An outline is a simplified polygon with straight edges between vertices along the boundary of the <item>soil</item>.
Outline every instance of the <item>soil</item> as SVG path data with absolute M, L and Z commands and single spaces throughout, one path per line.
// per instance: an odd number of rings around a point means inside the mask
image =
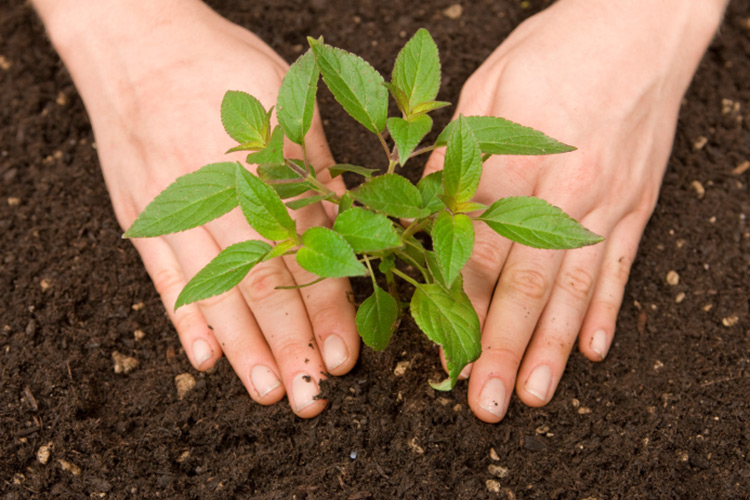
M 465 383 L 450 393 L 435 393 L 425 382 L 441 373 L 435 350 L 408 321 L 403 324 L 392 347 L 380 354 L 365 348 L 356 369 L 326 385 L 331 407 L 312 421 L 299 419 L 283 404 L 263 408 L 252 402 L 225 360 L 210 374 L 192 370 L 133 247 L 121 237 L 98 166 L 91 129 L 83 104 L 27 1 L 7 0 L 0 8 L 0 441 L 0 494 L 4 500 L 31 498 L 154 498 L 361 499 L 420 498 L 637 499 L 750 498 L 750 306 L 747 294 L 750 277 L 750 171 L 732 172 L 750 157 L 750 11 L 747 0 L 733 0 L 719 34 L 704 59 L 682 107 L 673 154 L 658 205 L 646 231 L 620 313 L 617 337 L 606 362 L 595 364 L 574 353 L 554 399 L 543 409 L 526 408 L 514 396 L 507 417 L 498 425 L 481 424 L 467 408 Z M 299 55 L 306 35 L 324 34 L 328 42 L 361 54 L 386 74 L 405 36 L 423 25 L 431 31 L 443 53 L 444 86 L 439 99 L 456 102 L 461 84 L 520 21 L 544 7 L 543 2 L 493 1 L 464 2 L 462 15 L 454 20 L 443 13 L 451 1 L 257 1 L 213 0 L 209 4 L 234 21 L 252 28 L 290 62 Z M 329 138 L 338 161 L 353 162 L 379 152 L 377 142 L 339 137 L 329 128 Z M 327 123 L 346 120 L 328 95 L 321 91 L 320 106 Z M 114 352 L 137 359 L 138 366 L 128 373 L 114 373 Z M 186 373 L 195 378 L 196 386 L 180 400 L 174 377 Z M 403 377 L 392 374 L 399 361 L 411 363 Z M 450 118 L 450 111 L 435 113 L 440 126 Z M 680 275 L 676 286 L 666 282 L 670 270 Z M 699 198 L 694 181 L 699 181 L 705 193 Z

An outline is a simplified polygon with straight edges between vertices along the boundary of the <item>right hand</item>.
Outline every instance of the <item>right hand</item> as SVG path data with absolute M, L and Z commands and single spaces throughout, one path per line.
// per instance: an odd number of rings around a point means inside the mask
M 103 172 L 119 222 L 125 230 L 154 197 L 178 177 L 207 164 L 221 160 L 223 152 L 236 144 L 225 134 L 220 121 L 220 104 L 225 90 L 241 90 L 257 97 L 267 109 L 274 105 L 287 64 L 254 34 L 225 20 L 200 2 L 187 1 L 159 7 L 138 5 L 118 14 L 108 11 L 98 17 L 95 32 L 84 37 L 84 43 L 67 44 L 72 38 L 54 38 L 83 98 L 91 118 Z M 293 412 L 302 417 L 313 417 L 323 410 L 327 402 L 316 399 L 319 381 L 328 373 L 339 375 L 350 371 L 358 357 L 359 343 L 347 279 L 326 280 L 308 289 L 279 290 L 275 287 L 309 283 L 317 277 L 299 268 L 294 258 L 274 259 L 256 266 L 237 288 L 220 296 L 173 310 L 178 295 L 189 279 L 224 248 L 239 241 L 262 238 L 250 228 L 238 209 L 202 227 L 157 238 L 132 240 L 151 277 L 193 366 L 201 371 L 210 368 L 223 352 L 253 399 L 262 404 L 277 403 L 287 392 Z M 326 168 L 333 163 L 317 114 L 307 138 L 307 157 L 320 172 L 319 179 L 338 192 L 342 187 L 328 177 Z M 319 203 L 296 212 L 299 231 L 314 225 L 329 225 L 329 220 Z M 301 154 L 289 147 L 287 153 Z M 246 153 L 231 158 L 241 160 Z

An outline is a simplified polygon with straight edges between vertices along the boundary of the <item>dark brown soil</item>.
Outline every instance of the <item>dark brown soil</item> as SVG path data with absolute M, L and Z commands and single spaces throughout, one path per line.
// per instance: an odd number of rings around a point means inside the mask
M 575 352 L 553 402 L 541 409 L 526 408 L 515 397 L 504 422 L 493 426 L 475 420 L 465 402 L 465 384 L 448 394 L 436 394 L 425 383 L 441 371 L 433 348 L 406 322 L 385 354 L 365 350 L 354 372 L 329 384 L 330 406 L 318 419 L 300 420 L 283 403 L 266 409 L 252 402 L 225 361 L 210 375 L 192 370 L 134 249 L 120 235 L 97 164 L 89 122 L 75 88 L 26 1 L 7 0 L 0 7 L 0 429 L 0 491 L 3 498 L 142 498 L 377 499 L 410 498 L 655 499 L 750 498 L 750 221 L 750 171 L 733 175 L 732 170 L 750 157 L 750 6 L 746 0 L 733 0 L 720 33 L 705 58 L 683 106 L 674 152 L 658 206 L 645 235 L 620 314 L 618 334 L 607 361 L 594 365 Z M 214 1 L 210 4 L 237 23 L 252 27 L 288 60 L 296 58 L 306 35 L 324 34 L 327 41 L 361 54 L 386 74 L 405 36 L 423 25 L 431 31 L 443 53 L 445 84 L 440 99 L 456 102 L 462 82 L 520 20 L 544 7 L 541 2 L 495 1 L 464 2 L 463 16 L 453 21 L 442 14 L 450 1 Z M 336 158 L 353 163 L 379 151 L 365 139 L 341 137 L 327 127 Z M 141 364 L 128 375 L 113 373 L 112 352 L 135 356 Z M 179 401 L 173 377 L 185 372 L 194 374 L 198 386 Z M 324 93 L 320 108 L 330 124 L 345 118 Z M 404 377 L 391 374 L 401 359 L 413 362 Z M 46 465 L 37 461 L 39 447 L 50 444 L 51 454 Z M 670 287 L 664 278 L 671 269 L 680 274 L 679 285 Z M 697 179 L 706 189 L 700 200 L 690 184 Z M 508 468 L 506 477 L 494 477 L 490 465 Z M 739 108 L 722 111 L 723 98 L 738 103 Z M 436 114 L 441 126 L 451 117 L 448 110 Z M 488 490 L 489 479 L 498 481 L 500 492 Z M 700 150 L 693 145 L 702 135 L 708 140 Z M 136 329 L 146 336 L 135 341 Z

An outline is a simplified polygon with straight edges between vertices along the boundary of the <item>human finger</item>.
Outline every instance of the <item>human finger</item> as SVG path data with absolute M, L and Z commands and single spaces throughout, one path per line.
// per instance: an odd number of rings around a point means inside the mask
M 139 253 L 147 271 L 152 280 L 170 319 L 176 330 L 191 363 L 197 370 L 205 370 L 213 366 L 221 356 L 222 350 L 198 306 L 193 304 L 174 310 L 177 298 L 187 282 L 181 267 L 174 253 L 164 239 L 159 238 L 139 239 L 131 240 Z

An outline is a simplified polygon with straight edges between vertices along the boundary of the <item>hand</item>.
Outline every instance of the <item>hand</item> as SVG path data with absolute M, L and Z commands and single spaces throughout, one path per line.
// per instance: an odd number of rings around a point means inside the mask
M 93 24 L 77 17 L 74 21 L 101 29 L 88 37 L 95 43 L 70 43 L 74 37 L 51 35 L 71 72 L 92 118 L 101 165 L 118 220 L 127 229 L 152 198 L 178 177 L 209 163 L 222 161 L 223 152 L 237 144 L 223 131 L 218 110 L 225 90 L 243 90 L 257 97 L 267 109 L 274 105 L 287 65 L 274 51 L 253 34 L 225 20 L 199 2 L 185 1 L 158 5 L 147 2 L 125 8 L 112 1 Z M 223 352 L 253 399 L 262 404 L 276 403 L 287 393 L 294 413 L 304 418 L 320 414 L 327 402 L 313 398 L 319 393 L 318 382 L 326 373 L 343 374 L 352 368 L 360 351 L 353 307 L 347 300 L 350 288 L 347 280 L 327 280 L 310 288 L 280 291 L 275 287 L 309 283 L 317 278 L 296 265 L 295 259 L 274 259 L 256 266 L 234 291 L 173 311 L 176 299 L 187 280 L 227 246 L 240 241 L 262 238 L 249 228 L 239 209 L 203 227 L 159 238 L 133 240 L 158 291 L 194 368 L 204 370 L 212 366 Z M 333 164 L 317 115 L 308 137 L 308 159 L 320 170 Z M 300 228 L 330 224 L 320 204 L 296 212 Z M 324 169 L 318 179 L 330 181 Z M 331 181 L 328 187 L 341 188 Z
M 576 146 L 579 150 L 559 156 L 525 157 L 493 157 L 486 163 L 476 200 L 487 205 L 502 197 L 534 195 L 559 207 L 607 240 L 597 245 L 570 251 L 538 250 L 510 243 L 479 222 L 476 226 L 476 243 L 472 258 L 464 269 L 465 289 L 478 312 L 482 328 L 482 355 L 470 369 L 468 402 L 479 419 L 495 423 L 504 417 L 513 388 L 524 403 L 533 407 L 546 404 L 554 393 L 576 339 L 581 352 L 592 361 L 603 360 L 610 346 L 624 289 L 640 238 L 655 205 L 672 142 L 681 98 L 720 18 L 707 8 L 687 9 L 687 4 L 657 7 L 652 4 L 563 0 L 519 26 L 472 76 L 464 88 L 455 114 L 500 116 L 537 129 L 561 141 Z M 424 175 L 442 168 L 444 149 L 431 156 Z

